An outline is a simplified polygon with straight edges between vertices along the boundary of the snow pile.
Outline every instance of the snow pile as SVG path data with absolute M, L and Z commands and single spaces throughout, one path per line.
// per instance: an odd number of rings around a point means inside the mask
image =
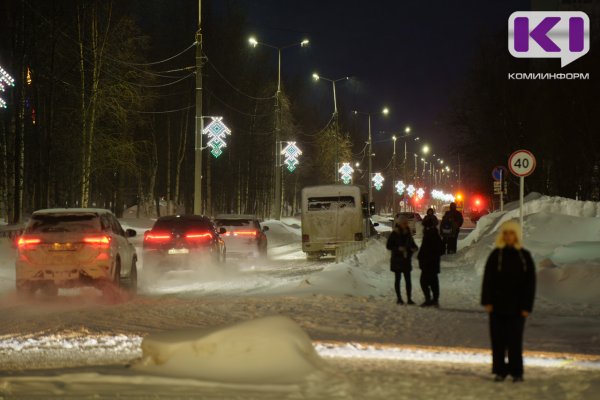
M 329 295 L 342 295 L 365 296 L 383 295 L 389 293 L 391 279 L 389 269 L 389 251 L 385 248 L 384 239 L 379 240 L 370 240 L 367 244 L 367 248 L 344 262 L 327 264 L 323 271 L 311 275 L 301 282 L 301 291 Z
M 538 293 L 546 299 L 564 303 L 600 304 L 600 203 L 579 201 L 565 198 L 544 196 L 534 193 L 526 197 L 524 211 L 524 237 L 525 247 L 532 252 L 538 266 Z M 478 274 L 482 274 L 487 258 L 492 249 L 496 234 L 501 224 L 510 219 L 517 219 L 519 215 L 518 202 L 508 204 L 505 211 L 492 213 L 483 217 L 473 232 L 460 243 L 461 254 L 460 261 L 474 264 Z
M 285 317 L 268 317 L 242 323 L 214 331 L 191 330 L 170 332 L 149 335 L 142 342 L 143 358 L 132 368 L 145 372 L 163 375 L 231 383 L 266 384 L 286 384 L 302 382 L 310 375 L 318 372 L 324 368 L 324 363 L 315 350 L 309 337 L 294 321 Z
M 269 229 L 266 233 L 269 247 L 281 246 L 295 242 L 300 242 L 301 238 L 301 234 L 300 221 L 294 218 L 282 218 L 282 221 L 274 220 L 266 220 L 261 223 L 263 227 L 268 225 Z

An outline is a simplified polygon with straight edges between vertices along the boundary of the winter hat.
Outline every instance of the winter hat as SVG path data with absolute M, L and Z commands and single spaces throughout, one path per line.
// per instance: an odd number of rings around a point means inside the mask
M 510 220 L 503 223 L 499 229 L 495 244 L 495 247 L 501 249 L 507 246 L 504 240 L 504 232 L 511 231 L 515 233 L 517 241 L 514 247 L 519 250 L 522 248 L 522 228 L 517 220 Z

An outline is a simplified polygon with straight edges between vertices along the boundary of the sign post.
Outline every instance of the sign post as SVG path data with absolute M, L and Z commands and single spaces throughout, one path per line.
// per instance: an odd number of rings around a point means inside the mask
M 530 175 L 534 172 L 536 165 L 536 160 L 533 154 L 527 150 L 516 150 L 509 158 L 508 163 L 510 171 L 516 176 L 520 178 L 520 190 L 519 188 L 520 198 L 519 202 L 520 206 L 520 222 L 522 233 L 523 231 L 524 196 L 524 178 Z
M 506 191 L 505 182 L 505 178 L 508 172 L 506 168 L 502 166 L 496 166 L 492 171 L 492 176 L 494 180 L 494 194 L 499 194 L 500 204 L 500 211 L 503 211 L 504 205 L 504 196 Z

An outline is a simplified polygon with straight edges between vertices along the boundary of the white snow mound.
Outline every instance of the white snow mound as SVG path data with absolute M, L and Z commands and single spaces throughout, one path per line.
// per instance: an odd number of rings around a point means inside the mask
M 132 368 L 148 373 L 228 383 L 259 384 L 288 384 L 301 382 L 311 374 L 319 372 L 325 364 L 315 350 L 309 337 L 294 321 L 285 317 L 276 316 L 258 319 L 212 331 L 194 329 L 190 330 L 168 332 L 148 335 L 142 342 L 143 358 Z
M 558 197 L 549 197 L 533 193 L 525 197 L 524 212 L 524 245 L 532 254 L 538 266 L 538 293 L 547 299 L 558 303 L 600 305 L 600 202 L 580 201 Z M 505 221 L 519 218 L 518 202 L 508 204 L 504 212 L 495 212 L 481 218 L 475 229 L 468 237 L 461 241 L 459 246 L 461 262 L 474 264 L 478 274 L 482 274 L 486 260 L 493 248 L 496 235 L 499 228 Z

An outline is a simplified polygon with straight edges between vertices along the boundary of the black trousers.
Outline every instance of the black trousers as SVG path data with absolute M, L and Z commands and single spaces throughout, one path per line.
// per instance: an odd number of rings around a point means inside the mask
M 490 313 L 490 329 L 493 359 L 493 364 L 492 373 L 503 376 L 510 375 L 514 377 L 521 377 L 524 371 L 523 366 L 523 358 L 522 354 L 523 348 L 523 337 L 525 318 L 521 316 L 507 315 L 499 315 L 495 313 Z M 506 363 L 506 357 L 508 354 L 508 363 Z
M 444 239 L 445 254 L 455 254 L 457 250 L 457 245 L 458 237 L 456 236 L 446 236 Z
M 437 273 L 427 272 L 421 272 L 420 283 L 426 301 L 432 300 L 437 302 L 439 299 L 440 291 L 438 275 Z
M 412 290 L 411 271 L 407 271 L 403 272 L 395 272 L 395 281 L 394 286 L 396 294 L 398 299 L 402 299 L 400 287 L 401 283 L 402 276 L 404 274 L 407 297 L 409 300 L 412 298 L 411 293 L 412 295 Z

